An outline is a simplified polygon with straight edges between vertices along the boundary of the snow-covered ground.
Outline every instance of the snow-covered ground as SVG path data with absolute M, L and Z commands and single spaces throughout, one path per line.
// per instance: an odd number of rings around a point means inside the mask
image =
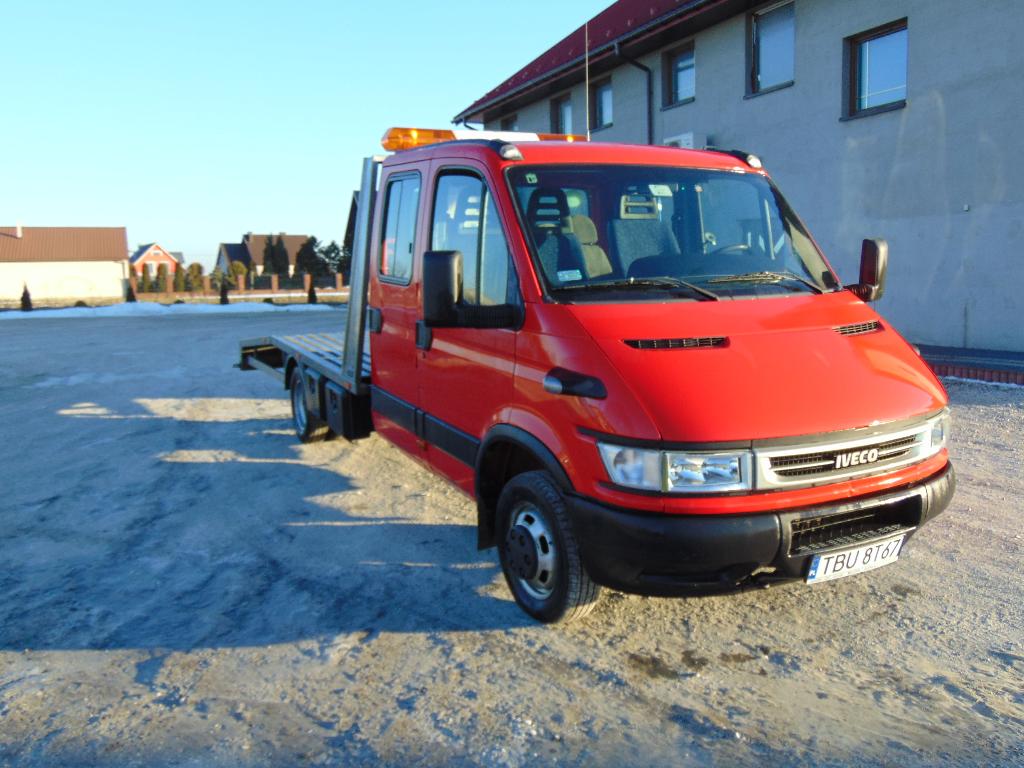
M 216 303 L 184 303 L 167 305 L 154 302 L 135 302 L 96 307 L 73 307 L 57 309 L 39 309 L 28 311 L 14 310 L 0 311 L 0 321 L 5 320 L 103 318 L 165 317 L 174 318 L 185 315 L 240 314 L 291 312 L 310 312 L 325 311 L 338 308 L 338 304 L 320 303 L 271 304 L 262 302 L 236 302 L 223 305 Z
M 1024 392 L 950 381 L 956 425 L 952 449 L 961 484 L 952 508 L 916 535 L 900 562 L 874 572 L 810 588 L 800 584 L 714 598 L 658 600 L 609 593 L 589 620 L 566 627 L 538 626 L 510 601 L 493 552 L 476 552 L 473 503 L 377 436 L 353 445 L 338 441 L 302 447 L 291 434 L 287 399 L 271 377 L 233 369 L 239 337 L 339 330 L 345 312 L 275 313 L 96 319 L 86 324 L 60 318 L 5 325 L 0 333 L 5 370 L 0 386 L 0 766 L 529 765 L 830 765 L 1024 765 L 1024 581 L 1021 503 L 1024 498 Z

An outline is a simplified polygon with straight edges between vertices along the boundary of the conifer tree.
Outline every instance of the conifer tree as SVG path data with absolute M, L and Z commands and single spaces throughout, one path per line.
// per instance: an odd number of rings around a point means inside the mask
M 198 291 L 202 289 L 204 272 L 202 264 L 195 262 L 188 266 L 187 271 L 187 275 L 189 286 L 189 290 Z
M 166 263 L 162 263 L 157 267 L 155 292 L 162 293 L 166 291 L 168 270 Z
M 23 292 L 21 296 L 21 311 L 32 311 L 33 307 L 30 294 L 26 283 L 23 286 Z
M 275 267 L 274 248 L 275 248 L 272 236 L 268 235 L 266 236 L 263 252 L 263 266 L 262 275 L 268 275 L 276 273 Z

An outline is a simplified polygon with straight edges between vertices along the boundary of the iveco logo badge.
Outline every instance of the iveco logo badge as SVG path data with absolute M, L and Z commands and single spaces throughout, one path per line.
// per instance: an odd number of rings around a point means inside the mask
M 835 469 L 841 469 L 853 466 L 873 463 L 878 460 L 878 448 L 873 448 L 868 450 L 856 451 L 841 453 L 836 455 L 835 464 Z

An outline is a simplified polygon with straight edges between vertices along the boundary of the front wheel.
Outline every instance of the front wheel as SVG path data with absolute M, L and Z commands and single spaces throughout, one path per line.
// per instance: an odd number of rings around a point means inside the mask
M 589 614 L 597 603 L 600 588 L 591 580 L 584 567 L 570 522 L 564 498 L 547 471 L 532 471 L 515 476 L 502 490 L 497 507 L 497 521 L 499 536 L 499 557 L 506 580 L 516 601 L 525 612 L 543 622 L 573 621 Z
M 303 443 L 316 442 L 326 439 L 329 433 L 329 427 L 316 416 L 309 411 L 306 401 L 305 387 L 300 369 L 297 365 L 292 373 L 290 383 L 290 396 L 294 428 L 297 436 Z

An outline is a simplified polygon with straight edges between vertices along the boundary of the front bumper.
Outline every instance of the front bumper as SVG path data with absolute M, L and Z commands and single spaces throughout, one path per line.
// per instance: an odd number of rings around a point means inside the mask
M 757 586 L 773 581 L 804 578 L 813 555 L 838 550 L 902 533 L 909 535 L 948 507 L 955 489 L 955 474 L 951 463 L 924 481 L 893 491 L 840 503 L 809 507 L 791 511 L 735 515 L 652 515 L 613 509 L 581 496 L 569 496 L 573 525 L 587 572 L 596 582 L 622 591 L 651 595 L 699 594 Z

